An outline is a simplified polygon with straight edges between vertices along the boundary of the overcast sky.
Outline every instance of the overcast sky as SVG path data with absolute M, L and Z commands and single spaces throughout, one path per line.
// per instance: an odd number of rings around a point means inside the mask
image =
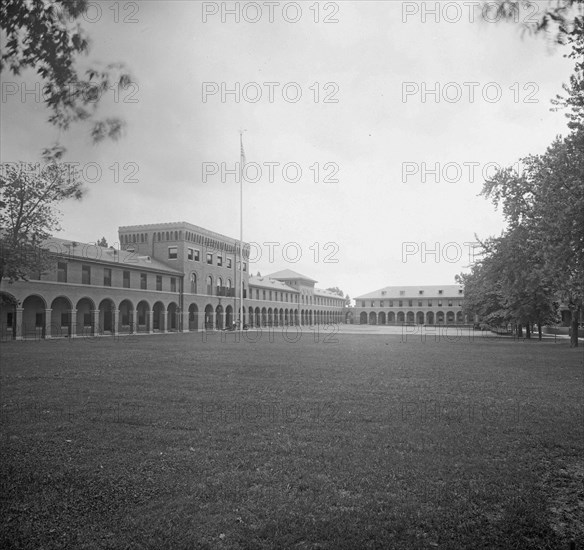
M 550 112 L 550 102 L 572 72 L 573 62 L 563 58 L 564 48 L 552 48 L 544 38 L 522 37 L 518 25 L 470 21 L 468 3 L 441 3 L 440 22 L 424 9 L 433 9 L 435 2 L 301 2 L 302 13 L 282 2 L 273 4 L 272 23 L 267 5 L 240 3 L 240 23 L 221 9 L 234 7 L 233 2 L 153 1 L 145 2 L 99 2 L 101 15 L 94 4 L 84 25 L 94 42 L 87 62 L 126 62 L 137 83 L 116 98 L 110 91 L 101 106 L 100 115 L 121 114 L 129 125 L 122 141 L 91 145 L 87 126 L 80 125 L 60 138 L 68 150 L 66 160 L 84 166 L 87 179 L 96 179 L 95 162 L 102 171 L 82 202 L 64 204 L 61 237 L 90 242 L 104 235 L 110 244 L 117 241 L 117 226 L 185 220 L 238 239 L 239 235 L 239 186 L 231 172 L 221 176 L 221 164 L 233 171 L 240 155 L 239 130 L 243 128 L 249 179 L 257 177 L 254 162 L 262 168 L 260 180 L 244 186 L 244 239 L 261 245 L 261 256 L 250 271 L 265 274 L 289 267 L 319 280 L 318 287 L 338 286 L 353 297 L 388 285 L 449 284 L 469 264 L 469 242 L 501 232 L 503 218 L 480 196 L 484 172 L 493 173 L 492 163 L 510 165 L 526 154 L 543 152 L 557 134 L 567 133 L 565 114 Z M 21 81 L 3 73 L 1 161 L 37 161 L 42 148 L 52 143 L 59 135 L 46 121 L 49 113 L 32 93 L 21 98 Z M 221 99 L 221 88 L 233 90 L 239 82 L 239 101 L 230 93 Z M 7 82 L 16 82 L 20 92 L 9 96 Z M 423 174 L 422 162 L 429 171 L 439 162 L 439 174 Z M 273 263 L 266 242 L 277 242 Z M 28 87 L 34 89 L 34 74 L 24 74 Z M 435 249 L 439 243 L 439 261 L 423 249 Z M 428 92 L 439 83 L 439 98 Z M 520 21 L 530 17 L 531 10 L 520 13 Z M 267 163 L 276 163 L 272 179 Z M 303 173 L 296 183 L 298 166 Z

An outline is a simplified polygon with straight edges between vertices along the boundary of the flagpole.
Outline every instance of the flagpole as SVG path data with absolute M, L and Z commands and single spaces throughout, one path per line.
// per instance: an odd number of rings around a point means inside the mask
M 240 324 L 239 322 L 240 333 L 243 333 L 244 317 L 243 286 L 243 268 L 244 264 L 243 241 L 243 165 L 245 161 L 242 136 L 244 131 L 240 130 L 240 164 L 239 168 L 240 176 Z

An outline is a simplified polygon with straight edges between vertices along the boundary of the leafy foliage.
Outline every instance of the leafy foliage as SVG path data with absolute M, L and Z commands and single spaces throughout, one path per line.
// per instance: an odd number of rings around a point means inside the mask
M 11 282 L 21 279 L 27 279 L 31 273 L 43 272 L 47 268 L 50 257 L 49 253 L 39 246 L 50 236 L 51 231 L 59 230 L 59 213 L 54 207 L 62 201 L 71 198 L 79 200 L 83 195 L 83 189 L 77 173 L 68 165 L 53 163 L 40 170 L 33 167 L 32 171 L 24 165 L 17 166 L 7 165 L 0 177 L 0 242 L 1 249 L 0 266 L 0 280 L 6 277 Z
M 86 0 L 6 0 L 0 4 L 0 26 L 5 36 L 5 43 L 0 60 L 0 72 L 7 70 L 18 76 L 24 69 L 33 68 L 43 83 L 43 95 L 45 103 L 50 111 L 49 122 L 62 130 L 67 130 L 74 123 L 88 121 L 92 123 L 91 135 L 94 142 L 98 142 L 106 138 L 119 139 L 125 126 L 124 120 L 112 117 L 96 121 L 95 116 L 103 92 L 115 85 L 121 88 L 128 86 L 132 79 L 122 63 L 111 63 L 103 68 L 91 67 L 82 72 L 75 64 L 79 56 L 87 54 L 90 48 L 89 37 L 80 24 L 79 19 L 86 11 L 90 3 Z M 60 160 L 65 149 L 58 143 L 42 152 L 46 159 Z

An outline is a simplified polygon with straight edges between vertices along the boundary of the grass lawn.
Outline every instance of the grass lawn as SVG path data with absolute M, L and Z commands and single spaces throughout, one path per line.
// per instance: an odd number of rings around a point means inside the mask
M 393 549 L 566 548 L 584 549 L 584 348 L 570 349 L 568 341 L 520 341 L 480 338 L 455 342 L 394 335 L 336 334 L 336 344 L 307 331 L 293 344 L 276 331 L 272 342 L 265 332 L 259 342 L 233 342 L 233 333 L 222 343 L 219 335 L 183 334 L 100 339 L 2 343 L 1 380 L 1 548 L 126 549 Z

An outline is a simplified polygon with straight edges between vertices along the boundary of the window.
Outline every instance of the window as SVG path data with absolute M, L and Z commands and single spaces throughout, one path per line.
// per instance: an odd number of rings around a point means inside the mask
M 408 306 L 411 307 L 413 306 L 413 300 L 409 299 L 411 300 L 408 300 Z
M 87 265 L 82 265 L 82 284 L 87 284 L 87 285 L 91 284 L 91 267 Z
M 381 293 L 383 297 L 384 296 L 386 295 L 386 291 L 382 291 Z
M 243 271 L 246 272 L 247 270 L 247 264 L 248 263 L 244 262 L 243 267 Z
M 390 300 L 389 303 L 389 307 L 394 307 L 393 300 Z
M 404 290 L 400 290 L 400 296 L 405 296 L 405 292 Z
M 423 295 L 424 293 L 424 291 L 423 290 L 419 290 L 419 295 Z
M 458 292 L 459 295 L 462 295 L 463 293 L 463 289 L 459 289 Z
M 147 274 L 145 273 L 141 273 L 140 276 L 140 288 L 145 290 L 146 288 L 147 290 Z
M 264 289 L 262 292 L 262 299 L 265 300 L 266 298 L 266 292 Z
M 67 282 L 67 263 L 65 262 L 58 262 L 57 267 L 57 281 L 60 282 Z
M 418 303 L 418 307 L 422 307 L 422 300 L 419 300 Z
M 158 275 L 156 277 L 156 290 L 158 291 L 162 291 L 162 276 Z
M 197 292 L 197 277 L 195 273 L 192 273 L 190 277 L 190 284 L 191 290 L 190 290 L 192 294 L 196 294 Z
M 259 289 L 256 289 L 256 299 L 258 300 L 260 299 L 259 294 Z
M 178 247 L 174 246 L 170 246 L 172 247 L 168 247 L 168 259 L 177 259 L 178 255 Z
M 221 255 L 218 255 L 217 258 L 217 265 L 221 267 L 223 264 L 223 259 Z
M 428 307 L 432 307 L 432 300 L 428 300 Z
M 442 307 L 442 300 L 438 300 L 438 307 Z
M 123 287 L 126 288 L 130 288 L 130 271 L 123 271 Z
M 443 290 L 439 290 L 438 293 L 440 295 L 444 294 L 443 293 Z
M 231 258 L 227 258 L 227 268 L 232 268 L 232 260 Z
M 460 299 L 458 304 L 461 308 L 463 304 L 463 303 L 462 299 L 461 301 Z
M 213 254 L 211 253 L 207 253 L 206 258 L 206 260 L 207 264 L 212 265 L 213 263 Z
M 104 283 L 103 281 L 104 286 L 110 286 L 111 288 L 112 280 L 112 273 L 111 269 L 107 268 L 104 268 Z
M 451 307 L 453 306 L 453 302 L 452 300 L 448 300 L 448 306 Z
M 188 248 L 187 251 L 187 259 L 191 261 L 195 260 L 194 259 L 194 249 L 192 248 Z
M 384 302 L 382 299 L 380 302 L 380 307 L 384 307 Z
M 171 277 L 170 282 L 170 291 L 172 292 L 176 292 L 177 288 L 176 282 L 176 278 L 175 277 Z
M 366 306 L 366 305 L 365 301 L 362 301 L 362 306 L 361 307 L 365 308 Z
M 207 295 L 212 295 L 213 293 L 213 281 L 211 276 L 208 276 L 207 279 Z
M 200 251 L 198 249 L 194 249 L 194 261 L 200 261 Z
M 218 276 L 216 287 L 216 294 L 217 296 L 221 296 L 222 295 L 222 291 L 223 283 L 221 278 L 219 277 Z
M 370 303 L 371 307 L 375 307 L 375 302 L 372 300 Z
M 398 303 L 399 307 L 403 307 L 403 301 L 401 300 L 400 299 Z

